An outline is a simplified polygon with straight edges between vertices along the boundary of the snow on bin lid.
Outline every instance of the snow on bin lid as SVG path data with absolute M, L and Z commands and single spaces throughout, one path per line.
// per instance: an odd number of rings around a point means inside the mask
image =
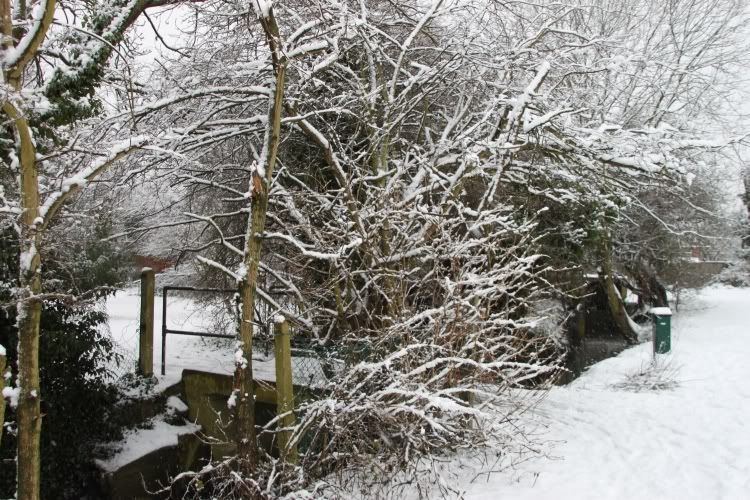
M 649 310 L 649 313 L 659 316 L 671 316 L 672 312 L 670 308 L 668 307 L 654 307 Z

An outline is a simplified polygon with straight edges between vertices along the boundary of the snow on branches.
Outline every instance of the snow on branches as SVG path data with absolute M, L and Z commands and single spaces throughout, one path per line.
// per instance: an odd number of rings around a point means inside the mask
M 630 31 L 653 22 L 653 9 L 678 9 L 680 2 L 661 7 L 633 0 L 627 12 L 610 13 L 597 6 L 569 6 L 557 3 L 499 5 L 482 1 L 408 1 L 408 10 L 389 2 L 346 3 L 320 0 L 303 3 L 256 1 L 251 5 L 260 22 L 247 26 L 246 15 L 213 3 L 195 9 L 203 30 L 195 37 L 210 47 L 166 67 L 152 94 L 116 118 L 150 131 L 163 142 L 152 148 L 173 196 L 163 225 L 185 227 L 181 244 L 185 255 L 195 255 L 204 277 L 241 285 L 253 275 L 261 301 L 294 324 L 302 338 L 329 349 L 344 368 L 334 372 L 327 395 L 305 404 L 293 439 L 312 443 L 295 475 L 298 487 L 329 472 L 379 460 L 394 473 L 418 459 L 469 446 L 507 444 L 505 431 L 493 423 L 509 404 L 512 391 L 546 386 L 561 366 L 560 345 L 534 329 L 533 303 L 551 293 L 569 291 L 550 275 L 589 263 L 615 225 L 635 222 L 623 214 L 655 186 L 671 186 L 685 174 L 697 151 L 712 151 L 739 139 L 716 143 L 697 127 L 686 127 L 679 106 L 700 111 L 679 97 L 683 89 L 693 95 L 706 79 L 707 54 L 718 55 L 715 43 L 674 29 L 674 37 L 692 40 L 674 62 L 667 38 L 650 47 L 642 40 L 624 41 Z M 263 242 L 257 276 L 249 271 L 247 241 Z M 671 69 L 666 81 L 658 80 L 657 66 Z M 718 29 L 731 8 L 709 22 Z M 671 92 L 662 99 L 653 90 L 663 84 Z M 587 24 L 583 11 L 607 29 Z M 260 216 L 261 226 L 247 223 Z

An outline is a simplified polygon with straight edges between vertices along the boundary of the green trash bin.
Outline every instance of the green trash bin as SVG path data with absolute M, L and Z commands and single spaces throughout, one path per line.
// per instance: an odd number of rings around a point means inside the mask
M 671 319 L 672 313 L 670 307 L 655 307 L 650 309 L 650 313 L 653 317 L 653 346 L 654 354 L 661 354 L 670 352 L 671 348 Z

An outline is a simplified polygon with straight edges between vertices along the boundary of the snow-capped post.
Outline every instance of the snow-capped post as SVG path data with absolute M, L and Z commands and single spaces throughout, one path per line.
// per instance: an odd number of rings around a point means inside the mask
M 277 435 L 277 443 L 280 457 L 285 463 L 296 464 L 298 459 L 298 453 L 296 444 L 289 446 L 290 437 L 292 433 L 289 429 L 295 425 L 293 385 L 291 357 L 290 332 L 289 324 L 283 316 L 277 315 L 274 320 L 275 369 L 276 373 L 277 408 L 277 415 L 280 416 L 278 426 L 282 429 Z
M 653 349 L 654 355 L 668 353 L 671 349 L 671 320 L 672 312 L 669 307 L 653 307 L 648 311 L 653 317 Z
M 154 318 L 155 272 L 150 268 L 143 268 L 141 273 L 140 304 L 139 352 L 138 363 L 138 373 L 145 377 L 153 377 Z

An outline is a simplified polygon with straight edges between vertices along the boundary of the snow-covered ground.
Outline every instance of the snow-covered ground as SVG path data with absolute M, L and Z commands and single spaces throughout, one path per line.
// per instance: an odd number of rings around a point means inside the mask
M 161 376 L 162 333 L 162 296 L 157 296 L 155 300 L 154 345 L 154 371 L 158 381 L 158 388 L 164 388 L 179 382 L 183 369 L 191 369 L 230 375 L 234 370 L 234 341 L 230 339 L 215 339 L 171 334 L 167 334 L 165 376 Z M 140 302 L 139 288 L 131 288 L 119 292 L 113 297 L 107 299 L 108 328 L 119 350 L 131 364 L 138 360 L 138 341 Z M 234 334 L 233 327 L 223 329 L 216 323 L 217 311 L 187 298 L 169 295 L 167 307 L 167 326 L 171 329 L 227 334 Z M 310 358 L 293 358 L 293 376 L 295 383 L 308 385 L 312 374 L 313 384 L 322 382 L 325 378 L 319 363 Z M 275 363 L 272 347 L 269 351 L 254 350 L 253 369 L 256 380 L 275 381 Z
M 160 376 L 161 350 L 162 306 L 161 297 L 157 296 L 155 302 L 154 341 L 154 371 L 158 376 L 160 385 L 167 386 L 179 381 L 183 369 L 188 368 L 230 374 L 234 366 L 232 342 L 228 340 L 211 340 L 195 337 L 172 335 L 167 336 L 166 376 Z M 114 341 L 128 360 L 138 360 L 138 344 L 140 301 L 139 288 L 124 290 L 107 299 L 106 308 L 108 316 L 108 325 Z M 177 297 L 169 297 L 167 327 L 175 329 L 216 332 L 211 323 L 209 314 L 191 300 Z
M 547 429 L 539 438 L 549 446 L 547 456 L 518 465 L 515 469 L 475 479 L 473 474 L 456 474 L 464 479 L 456 484 L 467 500 L 514 499 L 750 499 L 750 289 L 708 288 L 681 304 L 681 310 L 673 317 L 672 354 L 660 356 L 658 366 L 663 369 L 662 378 L 641 380 L 637 375 L 649 367 L 653 358 L 649 342 L 625 351 L 618 356 L 596 364 L 571 385 L 553 388 L 538 407 L 526 415 L 530 429 Z M 229 373 L 234 369 L 231 344 L 222 346 L 193 337 L 172 336 L 168 337 L 167 376 L 160 379 L 160 386 L 176 381 L 185 367 Z M 123 349 L 136 353 L 139 299 L 137 289 L 120 293 L 107 303 L 112 334 Z M 210 315 L 187 299 L 170 299 L 170 327 L 201 329 L 210 325 Z M 255 363 L 256 375 L 273 381 L 273 359 Z M 157 300 L 155 335 L 161 337 L 161 300 Z M 650 391 L 648 384 L 657 381 L 668 388 Z M 158 341 L 154 355 L 157 370 L 161 352 Z
M 659 360 L 660 366 L 666 369 L 666 381 L 672 378 L 678 383 L 673 389 L 633 391 L 632 376 L 648 367 L 652 357 L 651 344 L 643 344 L 597 364 L 571 385 L 554 388 L 529 418 L 549 429 L 544 437 L 554 444 L 547 457 L 524 463 L 513 470 L 489 476 L 465 485 L 466 500 L 522 499 L 750 499 L 750 324 L 750 289 L 710 288 L 702 291 L 683 305 L 673 320 L 672 353 Z

